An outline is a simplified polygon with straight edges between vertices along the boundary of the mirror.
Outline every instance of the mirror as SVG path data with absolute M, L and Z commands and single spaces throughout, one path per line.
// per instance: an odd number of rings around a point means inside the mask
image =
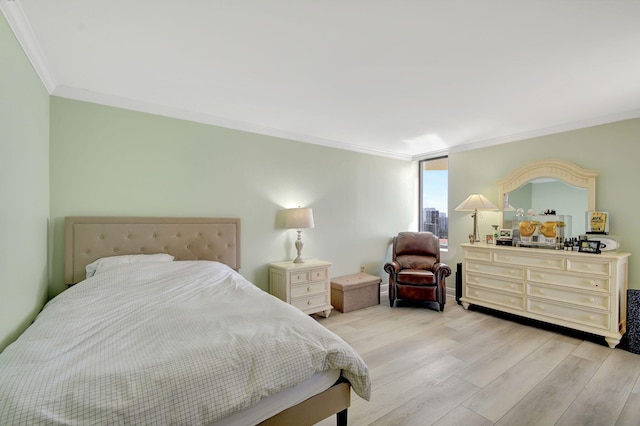
M 503 228 L 510 229 L 512 220 L 516 217 L 516 209 L 523 208 L 525 215 L 530 208 L 540 215 L 548 209 L 555 210 L 558 215 L 567 215 L 571 217 L 571 233 L 564 237 L 575 237 L 585 233 L 585 212 L 595 210 L 595 180 L 598 172 L 584 169 L 568 161 L 553 159 L 530 162 L 515 170 L 508 176 L 498 182 L 499 195 L 502 201 L 499 206 L 500 210 L 500 222 Z

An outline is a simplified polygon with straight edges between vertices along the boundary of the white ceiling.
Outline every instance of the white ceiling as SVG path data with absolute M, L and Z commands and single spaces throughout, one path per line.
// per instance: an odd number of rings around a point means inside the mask
M 50 94 L 138 110 L 334 147 L 403 159 L 416 159 L 640 116 L 640 1 L 634 0 L 217 0 L 55 0 L 0 0 L 0 7 Z

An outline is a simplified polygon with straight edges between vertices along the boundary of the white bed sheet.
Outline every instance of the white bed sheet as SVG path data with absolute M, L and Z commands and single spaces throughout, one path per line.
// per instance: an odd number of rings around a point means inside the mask
M 230 268 L 217 262 L 183 261 L 116 265 L 73 287 L 49 302 L 29 329 L 0 355 L 0 424 L 168 424 L 210 424 L 250 407 L 265 398 L 301 383 L 320 371 L 340 369 L 359 396 L 369 399 L 370 383 L 367 367 L 355 350 L 310 317 L 259 289 Z
M 313 376 L 301 383 L 293 387 L 263 399 L 248 408 L 214 423 L 212 426 L 244 426 L 257 424 L 277 414 L 282 411 L 283 407 L 291 407 L 313 396 L 318 394 L 332 386 L 340 378 L 340 370 L 333 369 L 313 374 Z

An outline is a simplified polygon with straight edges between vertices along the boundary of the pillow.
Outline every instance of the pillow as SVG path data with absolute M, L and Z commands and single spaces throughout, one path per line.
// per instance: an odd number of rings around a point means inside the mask
M 86 266 L 86 278 L 89 278 L 93 276 L 102 269 L 120 264 L 129 263 L 146 262 L 169 261 L 174 261 L 174 256 L 163 253 L 156 253 L 158 254 L 140 255 L 125 255 L 105 257 L 96 260 Z

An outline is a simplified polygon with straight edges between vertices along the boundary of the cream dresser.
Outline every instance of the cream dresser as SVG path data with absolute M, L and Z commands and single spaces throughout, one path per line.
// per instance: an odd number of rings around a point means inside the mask
M 308 259 L 303 263 L 294 263 L 290 261 L 269 263 L 269 290 L 271 294 L 309 314 L 319 313 L 327 318 L 333 308 L 330 302 L 330 280 L 329 269 L 332 263 L 315 259 Z
M 544 249 L 519 248 L 480 244 L 463 244 L 464 269 L 461 302 L 466 309 L 473 304 L 602 336 L 612 348 L 618 344 L 625 330 L 626 309 L 627 271 L 629 253 L 609 252 L 594 254 Z

